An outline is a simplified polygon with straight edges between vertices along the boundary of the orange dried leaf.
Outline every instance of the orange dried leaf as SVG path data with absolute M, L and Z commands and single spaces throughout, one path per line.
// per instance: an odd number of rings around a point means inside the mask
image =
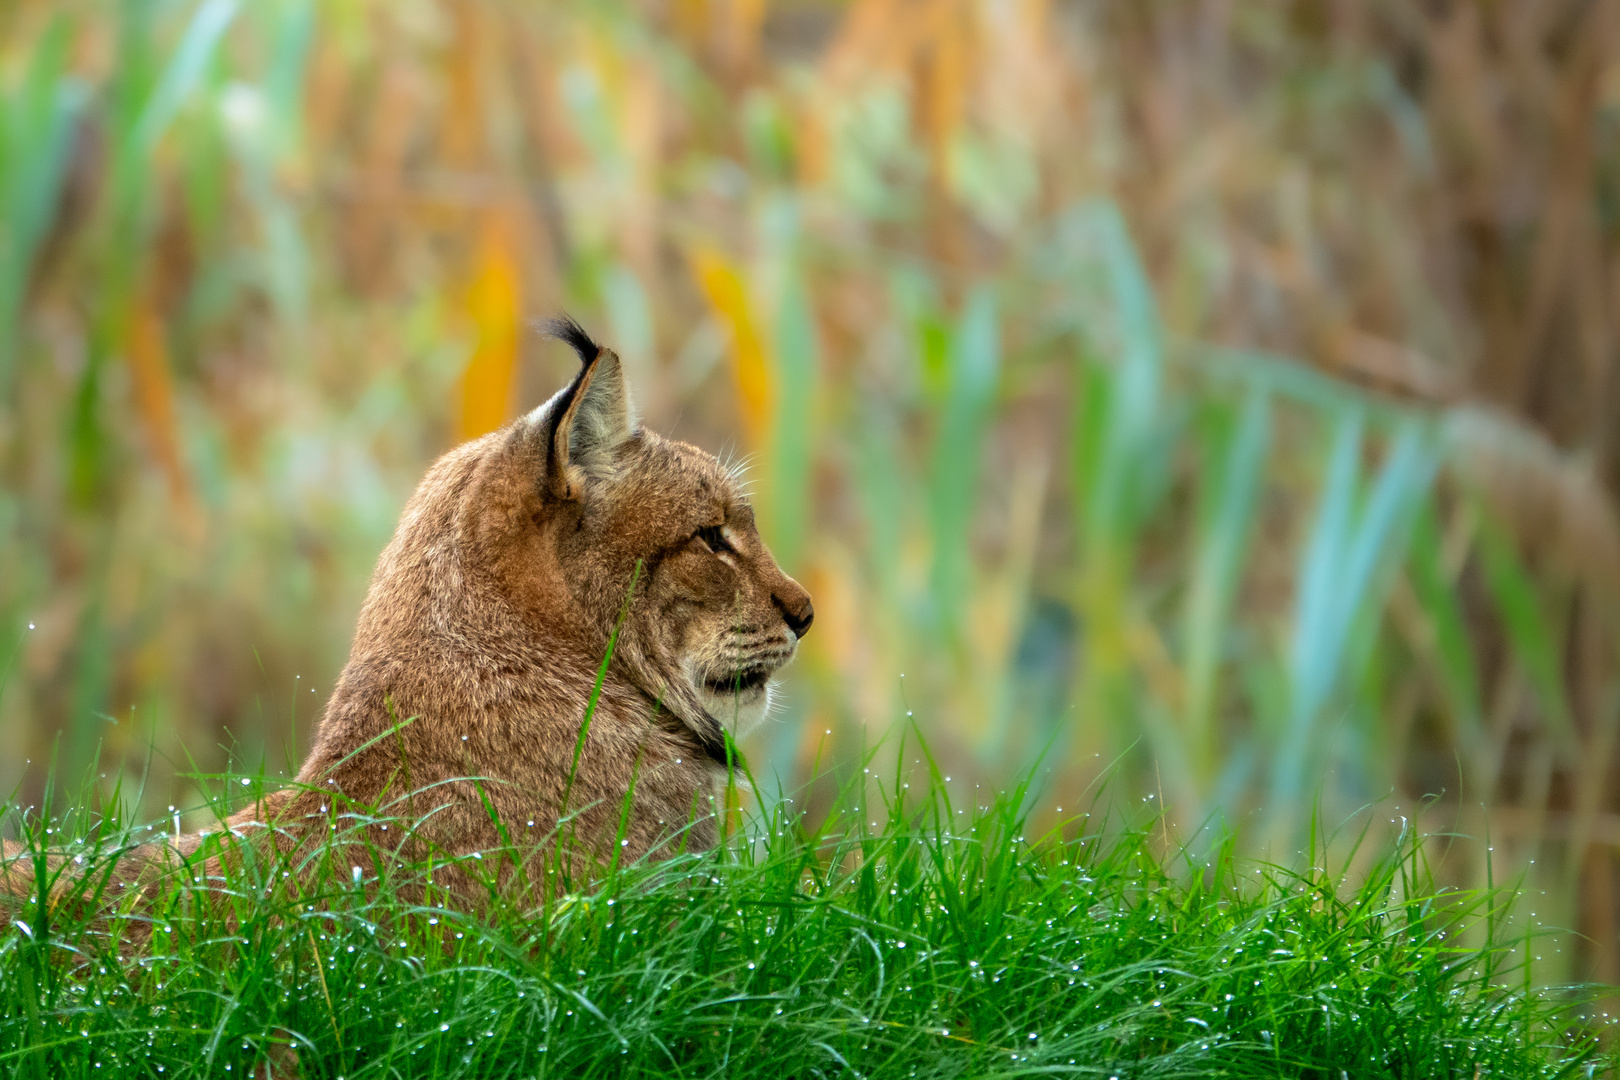
M 466 310 L 476 335 L 475 347 L 461 381 L 461 409 L 457 429 L 458 440 L 471 439 L 500 427 L 509 416 L 520 333 L 521 303 L 520 270 L 509 239 L 509 231 L 493 218 L 485 227 L 467 293 Z

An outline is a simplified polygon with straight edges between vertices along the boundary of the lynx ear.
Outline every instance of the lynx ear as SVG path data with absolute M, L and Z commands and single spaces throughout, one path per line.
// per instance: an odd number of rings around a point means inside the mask
M 546 328 L 549 334 L 570 344 L 580 356 L 583 367 L 572 383 L 537 411 L 538 426 L 547 446 L 544 484 L 555 497 L 566 500 L 581 500 L 586 482 L 610 480 L 614 476 L 616 452 L 634 434 L 634 420 L 621 362 L 615 353 L 596 344 L 578 324 L 565 316 L 551 321 Z

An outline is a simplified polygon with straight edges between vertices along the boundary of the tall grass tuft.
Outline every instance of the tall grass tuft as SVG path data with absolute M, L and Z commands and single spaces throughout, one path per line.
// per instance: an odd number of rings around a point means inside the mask
M 655 865 L 611 866 L 603 879 L 540 896 L 514 884 L 499 850 L 458 856 L 489 888 L 472 915 L 433 892 L 431 866 L 375 862 L 375 873 L 327 857 L 381 816 L 356 810 L 335 820 L 334 843 L 299 865 L 245 859 L 209 878 L 179 873 L 108 918 L 85 915 L 109 859 L 146 830 L 82 816 L 64 824 L 11 806 L 7 818 L 38 855 L 48 846 L 70 852 L 55 903 L 17 902 L 0 944 L 0 1073 L 20 1077 L 297 1075 L 310 1078 L 627 1076 L 824 1077 L 1092 1076 L 1099 1077 L 1589 1077 L 1601 1062 L 1591 1033 L 1566 1027 L 1568 1000 L 1531 989 L 1518 940 L 1497 936 L 1506 893 L 1435 891 L 1419 837 L 1403 832 L 1356 882 L 1323 867 L 1297 871 L 1237 861 L 1230 844 L 1198 857 L 1165 846 L 1164 822 L 1070 811 L 1046 834 L 1030 834 L 1028 785 L 984 803 L 921 758 L 886 784 L 857 774 L 820 822 L 787 796 L 745 816 L 724 848 Z

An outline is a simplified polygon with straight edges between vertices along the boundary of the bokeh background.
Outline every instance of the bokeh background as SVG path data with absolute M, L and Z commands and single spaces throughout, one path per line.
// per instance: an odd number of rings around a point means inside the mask
M 1106 796 L 1165 808 L 1170 844 L 1235 829 L 1243 849 L 1291 859 L 1311 822 L 1410 821 L 1476 838 L 1435 852 L 1457 884 L 1524 877 L 1539 920 L 1571 931 L 1547 946 L 1542 977 L 1619 980 L 1620 535 L 1614 505 L 1620 457 L 1620 3 L 1615 0 L 598 0 L 13 0 L 0 6 L 0 665 L 0 790 L 36 804 L 49 774 L 139 792 L 144 813 L 194 802 L 198 774 L 294 765 L 341 665 L 372 563 L 430 460 L 546 398 L 577 363 L 529 322 L 567 309 L 625 356 L 640 409 L 651 427 L 749 461 L 766 539 L 815 596 L 818 615 L 778 717 L 746 747 L 756 772 L 798 784 L 817 766 L 847 769 L 911 718 L 957 784 L 997 785 L 1037 766 L 1039 817 Z

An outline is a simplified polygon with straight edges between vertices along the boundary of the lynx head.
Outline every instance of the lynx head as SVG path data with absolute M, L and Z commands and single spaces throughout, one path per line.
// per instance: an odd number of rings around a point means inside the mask
M 579 353 L 583 366 L 573 382 L 540 407 L 493 437 L 484 473 L 479 547 L 493 554 L 496 584 L 533 625 L 571 637 L 575 659 L 600 658 L 615 627 L 614 663 L 641 691 L 693 730 L 710 756 L 725 761 L 722 727 L 737 736 L 762 719 L 770 706 L 772 676 L 791 659 L 813 619 L 812 599 L 800 585 L 780 569 L 756 530 L 753 508 L 730 472 L 712 454 L 643 429 L 635 422 L 620 360 L 569 319 L 559 319 L 547 328 Z

